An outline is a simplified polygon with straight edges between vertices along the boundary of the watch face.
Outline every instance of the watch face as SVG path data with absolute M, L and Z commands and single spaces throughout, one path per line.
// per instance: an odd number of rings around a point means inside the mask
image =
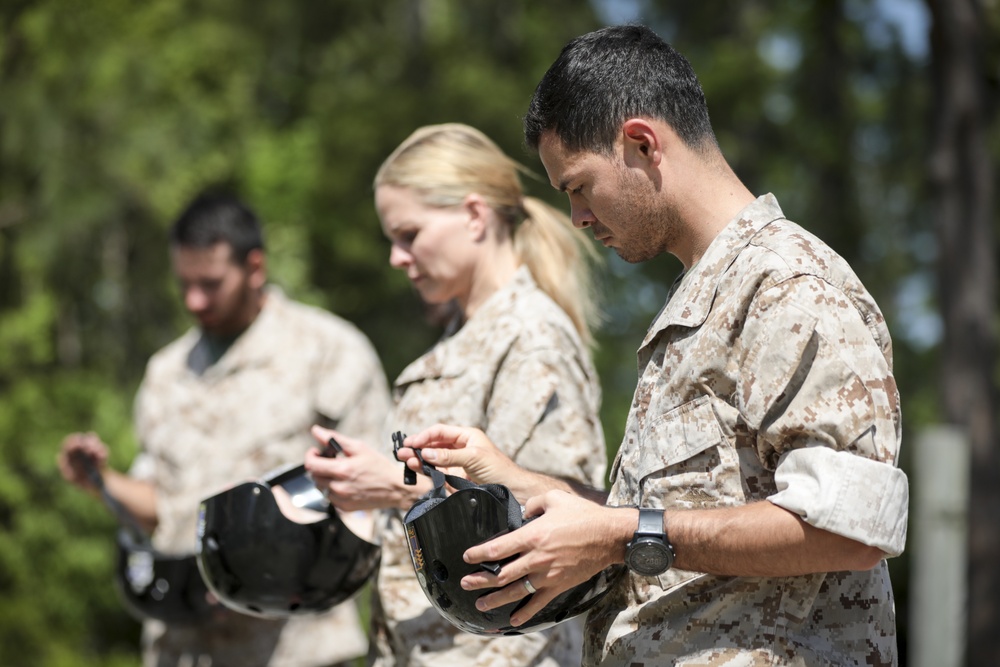
M 646 538 L 631 545 L 627 551 L 627 564 L 630 569 L 638 574 L 646 576 L 653 576 L 661 574 L 670 568 L 673 560 L 673 556 L 668 546 L 659 540 Z

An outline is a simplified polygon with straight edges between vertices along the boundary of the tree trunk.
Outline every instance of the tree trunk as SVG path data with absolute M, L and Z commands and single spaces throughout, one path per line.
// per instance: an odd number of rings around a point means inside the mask
M 994 408 L 997 404 L 995 327 L 997 298 L 992 190 L 994 175 L 988 151 L 990 108 L 986 85 L 984 18 L 979 0 L 927 0 L 934 20 L 931 35 L 933 82 L 933 105 L 930 181 L 933 213 L 939 242 L 939 297 L 945 332 L 942 354 L 941 391 L 946 420 L 965 429 L 972 444 L 970 477 L 967 664 L 973 667 L 994 667 L 1000 663 L 1000 529 L 1000 464 Z

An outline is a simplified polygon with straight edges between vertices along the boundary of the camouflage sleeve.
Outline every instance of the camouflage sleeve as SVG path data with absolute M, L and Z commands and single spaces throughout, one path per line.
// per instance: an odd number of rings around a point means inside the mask
M 496 375 L 487 411 L 486 433 L 519 464 L 529 469 L 558 477 L 572 479 L 599 488 L 603 483 L 606 466 L 606 456 L 602 430 L 598 414 L 600 398 L 599 389 L 588 372 L 575 356 L 550 348 L 520 350 L 516 343 Z
M 372 446 L 379 446 L 378 440 L 390 406 L 390 396 L 387 381 L 380 362 L 372 345 L 360 332 L 351 331 L 334 341 L 329 342 L 321 367 L 317 371 L 318 385 L 316 391 L 317 410 L 328 420 L 328 424 L 349 435 L 360 439 Z
M 750 428 L 756 432 L 758 452 L 764 464 L 774 468 L 778 491 L 768 500 L 800 515 L 811 525 L 878 547 L 890 554 L 900 553 L 905 540 L 908 488 L 905 474 L 896 467 L 900 439 L 898 395 L 889 360 L 883 354 L 860 311 L 841 290 L 815 277 L 801 276 L 782 282 L 758 295 L 747 317 L 743 337 L 740 381 L 737 393 Z

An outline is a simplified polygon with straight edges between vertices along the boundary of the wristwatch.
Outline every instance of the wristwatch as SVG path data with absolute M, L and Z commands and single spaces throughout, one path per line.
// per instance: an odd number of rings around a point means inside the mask
M 639 508 L 638 527 L 626 548 L 625 563 L 631 571 L 643 576 L 656 576 L 664 573 L 672 566 L 675 556 L 673 548 L 668 540 L 663 521 L 664 510 Z

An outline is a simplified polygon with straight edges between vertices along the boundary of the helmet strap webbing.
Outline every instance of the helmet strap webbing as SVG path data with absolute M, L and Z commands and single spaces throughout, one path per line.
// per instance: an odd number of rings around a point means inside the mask
M 406 515 L 405 522 L 411 521 L 445 500 L 447 496 L 446 483 L 458 491 L 470 489 L 480 489 L 490 494 L 506 507 L 508 529 L 513 530 L 524 525 L 523 509 L 515 497 L 506 486 L 499 484 L 478 485 L 466 479 L 444 473 L 421 459 L 422 471 L 433 480 L 434 487 L 420 498 Z M 502 565 L 498 562 L 489 561 L 478 564 L 480 568 L 495 575 L 499 575 Z

